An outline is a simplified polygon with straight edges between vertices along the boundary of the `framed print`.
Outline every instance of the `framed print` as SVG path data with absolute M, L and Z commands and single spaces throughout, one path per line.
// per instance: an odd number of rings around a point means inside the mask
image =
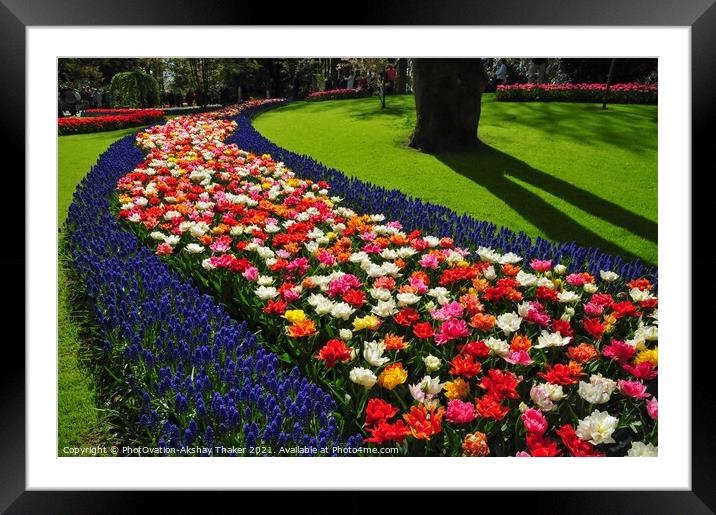
M 707 404 L 709 349 L 695 344 L 692 320 L 705 320 L 702 305 L 692 300 L 692 269 L 703 271 L 712 260 L 691 248 L 691 163 L 704 153 L 711 112 L 716 9 L 708 2 L 668 5 L 576 5 L 565 11 L 554 1 L 512 9 L 461 2 L 383 6 L 378 19 L 359 12 L 349 25 L 319 16 L 308 26 L 297 25 L 290 8 L 263 27 L 265 8 L 204 3 L 127 5 L 115 13 L 81 1 L 70 6 L 2 0 L 0 15 L 6 71 L 0 85 L 7 150 L 25 145 L 25 175 L 7 171 L 11 200 L 25 199 L 25 230 L 26 246 L 14 241 L 3 257 L 10 281 L 25 269 L 25 352 L 14 346 L 4 376 L 0 505 L 10 513 L 97 511 L 144 502 L 140 490 L 514 490 L 515 499 L 538 500 L 551 512 L 710 513 L 716 504 L 709 479 L 714 471 L 713 416 Z

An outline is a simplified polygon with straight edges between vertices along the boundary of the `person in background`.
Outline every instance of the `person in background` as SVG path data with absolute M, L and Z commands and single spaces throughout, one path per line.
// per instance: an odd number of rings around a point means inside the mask
M 76 116 L 81 114 L 81 112 L 83 108 L 83 99 L 81 94 L 77 90 L 73 90 L 73 94 L 75 102 L 74 103 L 72 114 Z
M 389 95 L 393 93 L 395 89 L 395 82 L 397 78 L 397 71 L 393 65 L 389 65 L 386 70 L 386 91 Z
M 504 59 L 499 59 L 498 64 L 498 68 L 496 74 L 496 81 L 497 85 L 502 85 L 506 84 L 507 80 L 507 68 L 506 63 Z
M 75 92 L 68 88 L 66 88 L 61 91 L 60 96 L 62 108 L 62 112 L 68 112 L 68 114 L 72 116 L 76 115 L 76 109 L 75 102 L 76 104 L 75 96 Z
M 528 83 L 533 84 L 542 84 L 544 79 L 544 74 L 546 66 L 547 58 L 532 58 L 530 62 L 529 70 L 528 75 Z
M 358 87 L 363 90 L 367 90 L 368 88 L 368 80 L 366 76 L 363 75 L 359 78 L 358 83 Z
M 102 94 L 100 90 L 96 89 L 93 93 L 93 103 L 94 107 L 99 108 L 103 107 L 102 106 Z
M 355 81 L 355 72 L 353 69 L 350 74 L 347 78 L 347 83 L 346 85 L 347 89 L 354 89 Z

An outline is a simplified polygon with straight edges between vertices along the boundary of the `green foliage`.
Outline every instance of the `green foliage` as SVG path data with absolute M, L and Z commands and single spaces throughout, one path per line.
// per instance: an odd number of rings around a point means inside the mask
M 58 83 L 61 88 L 66 87 L 76 89 L 80 89 L 84 87 L 98 88 L 107 87 L 114 76 L 118 73 L 139 70 L 152 74 L 159 81 L 161 85 L 165 59 L 157 58 L 58 58 Z
M 92 88 L 100 86 L 103 83 L 104 77 L 100 68 L 89 59 L 69 58 L 60 58 L 58 61 L 58 85 L 61 90 L 66 88 L 75 89 Z
M 581 83 L 607 82 L 606 81 L 612 58 L 573 58 L 559 60 L 560 71 L 568 78 L 566 82 Z M 648 83 L 656 83 L 658 76 L 658 60 L 654 58 L 618 58 L 616 60 L 612 83 L 627 83 L 631 82 Z
M 231 59 L 224 59 L 223 74 L 223 83 L 235 88 L 239 86 L 245 89 L 248 94 L 249 87 L 258 83 L 258 76 L 262 70 L 262 66 L 258 59 L 240 58 L 233 58 Z
M 321 72 L 321 67 L 318 59 L 308 58 L 303 59 L 282 59 L 280 65 L 287 84 L 287 95 L 298 100 L 304 98 L 310 93 L 318 89 L 318 76 Z
M 605 83 L 612 58 L 548 58 L 546 64 L 544 78 L 544 82 L 573 83 Z M 626 83 L 630 82 L 649 83 L 657 82 L 658 75 L 657 71 L 658 65 L 657 59 L 645 59 L 619 58 L 617 62 L 612 83 Z M 528 77 L 530 58 L 505 58 L 508 83 L 528 83 Z M 499 66 L 498 59 L 494 58 L 488 58 L 483 61 L 489 75 L 494 77 Z
M 190 91 L 195 92 L 197 104 L 204 106 L 211 102 L 211 98 L 217 98 L 221 89 L 225 87 L 225 64 L 228 59 L 202 58 L 174 58 L 166 60 L 166 68 L 168 79 L 165 90 L 177 92 L 183 95 Z
M 134 108 L 141 108 L 154 107 L 160 104 L 160 94 L 159 85 L 156 79 L 150 74 L 137 70 L 133 71 L 117 73 L 112 79 L 110 87 L 113 107 Z
M 356 70 L 359 75 L 366 76 L 370 87 L 377 90 L 381 87 L 382 83 L 383 73 L 389 65 L 394 65 L 397 60 L 390 58 L 351 58 L 349 61 L 351 67 Z M 345 75 L 345 71 L 341 73 Z

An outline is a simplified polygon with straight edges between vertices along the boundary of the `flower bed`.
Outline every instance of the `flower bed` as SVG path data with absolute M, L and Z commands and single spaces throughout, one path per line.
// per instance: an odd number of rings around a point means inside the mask
M 132 127 L 142 126 L 162 121 L 164 116 L 164 111 L 157 109 L 148 109 L 144 110 L 116 110 L 123 113 L 103 116 L 75 117 L 62 117 L 58 118 L 58 131 L 59 135 L 77 134 L 115 130 Z M 132 111 L 130 114 L 123 111 Z
M 571 245 L 536 243 L 490 225 L 470 227 L 469 217 L 450 220 L 450 213 L 356 181 L 353 203 L 375 198 L 374 208 L 386 205 L 386 196 L 395 200 L 401 220 L 386 221 L 385 214 L 362 214 L 342 204 L 330 182 L 309 179 L 310 160 L 281 151 L 300 166 L 293 171 L 269 155 L 249 153 L 262 142 L 250 129 L 249 108 L 233 120 L 226 118 L 231 112 L 180 118 L 138 134 L 137 144 L 148 152 L 145 161 L 118 180 L 118 217 L 173 267 L 186 273 L 237 313 L 261 327 L 269 348 L 333 394 L 350 428 L 361 427 L 367 444 L 396 445 L 407 455 L 504 455 L 555 456 L 648 455 L 656 453 L 657 301 L 654 281 L 640 276 L 645 268 Z M 458 223 L 478 231 L 471 241 L 467 232 L 429 234 L 408 225 L 424 224 L 440 229 Z M 593 273 L 585 269 L 590 259 L 615 265 Z M 313 175 L 342 179 L 314 163 Z M 500 251 L 478 243 L 492 237 Z M 528 257 L 505 249 L 508 245 L 527 250 Z M 242 138 L 250 144 L 241 148 L 232 143 Z M 417 208 L 431 216 L 412 218 Z M 350 188 L 339 188 L 341 195 L 351 193 Z
M 265 351 L 256 336 L 248 331 L 246 323 L 233 320 L 219 303 L 199 292 L 193 284 L 171 269 L 141 244 L 134 235 L 121 228 L 109 206 L 117 180 L 143 160 L 143 153 L 135 147 L 133 137 L 129 136 L 112 145 L 101 157 L 75 193 L 66 224 L 66 239 L 74 266 L 103 343 L 97 357 L 100 367 L 109 371 L 113 396 L 122 397 L 119 416 L 125 428 L 125 443 L 153 447 L 172 454 L 171 448 L 184 455 L 279 454 L 281 446 L 291 449 L 285 455 L 321 453 L 310 448 L 328 447 L 331 455 L 333 445 L 353 447 L 360 444 L 360 437 L 339 439 L 340 433 L 346 434 L 341 419 L 335 416 L 336 404 L 329 395 L 300 375 L 297 369 L 280 364 L 278 357 Z
M 107 116 L 122 115 L 135 114 L 143 112 L 149 110 L 142 108 L 94 108 L 92 109 L 87 109 L 83 111 L 83 115 L 88 116 Z
M 370 96 L 370 92 L 366 89 L 357 88 L 355 89 L 337 89 L 315 92 L 311 93 L 306 97 L 306 101 L 318 101 L 333 100 L 358 98 Z
M 496 91 L 496 100 L 501 101 L 551 101 L 574 102 L 602 102 L 607 88 L 605 83 L 576 84 L 568 83 L 556 83 L 554 84 L 524 84 L 498 85 Z M 658 104 L 658 84 L 627 83 L 625 84 L 614 84 L 609 87 L 608 102 L 613 103 L 648 104 Z

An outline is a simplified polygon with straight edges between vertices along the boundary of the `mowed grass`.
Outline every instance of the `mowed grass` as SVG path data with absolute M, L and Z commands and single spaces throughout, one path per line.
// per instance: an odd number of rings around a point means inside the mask
M 97 160 L 100 154 L 106 150 L 110 144 L 126 136 L 137 132 L 140 128 L 135 127 L 113 131 L 61 136 L 58 137 L 58 227 L 62 226 L 66 218 L 68 209 L 72 201 L 73 194 L 77 186 Z
M 312 157 L 326 165 L 380 186 L 399 189 L 406 193 L 532 236 L 540 236 L 556 241 L 570 241 L 657 265 L 657 106 L 611 105 L 603 111 L 601 105 L 570 103 L 497 103 L 491 93 L 483 97 L 478 135 L 483 145 L 469 152 L 426 154 L 407 147 L 406 143 L 415 123 L 414 97 L 410 96 L 387 97 L 387 109 L 382 110 L 376 98 L 309 103 L 297 102 L 262 114 L 255 121 L 255 127 L 264 135 L 282 147 Z
M 58 264 L 58 455 L 69 455 L 62 450 L 67 446 L 88 446 L 106 443 L 107 433 L 96 408 L 95 390 L 90 371 L 82 360 L 83 348 L 82 327 L 79 321 L 81 317 L 71 299 L 68 271 L 61 255 Z M 58 137 L 58 228 L 63 226 L 76 187 L 94 164 L 101 153 L 115 141 L 135 132 L 140 128 L 132 128 L 113 131 Z

